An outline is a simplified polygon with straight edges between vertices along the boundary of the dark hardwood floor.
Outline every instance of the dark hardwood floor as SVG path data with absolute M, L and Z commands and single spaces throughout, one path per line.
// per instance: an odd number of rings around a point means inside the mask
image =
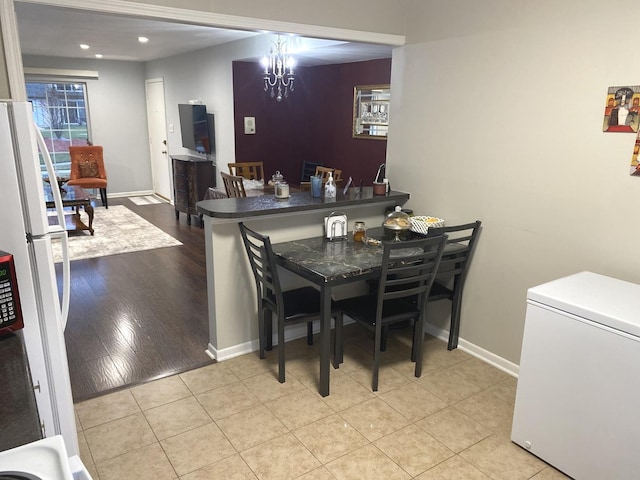
M 74 402 L 78 402 L 128 386 L 139 384 L 202 366 L 214 362 L 205 353 L 209 338 L 207 305 L 204 230 L 200 228 L 197 218 L 188 225 L 184 214 L 176 221 L 174 207 L 167 204 L 137 206 L 127 198 L 109 199 L 109 205 L 124 205 L 183 243 L 182 246 L 163 248 L 71 262 L 71 293 L 69 317 L 65 334 Z M 55 266 L 61 283 L 61 265 Z

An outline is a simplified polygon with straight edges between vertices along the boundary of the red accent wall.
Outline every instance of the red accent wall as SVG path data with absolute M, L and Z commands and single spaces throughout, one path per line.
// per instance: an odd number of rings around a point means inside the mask
M 350 175 L 357 186 L 362 178 L 366 186 L 371 184 L 379 166 L 386 158 L 386 140 L 357 139 L 352 137 L 353 90 L 356 85 L 390 84 L 391 58 L 363 62 L 307 67 L 299 67 L 296 73 L 295 90 L 280 103 L 263 90 L 260 64 L 251 62 L 233 62 L 235 144 L 236 161 L 263 161 L 267 180 L 278 169 L 289 183 L 299 184 L 304 160 L 342 169 L 345 182 Z M 256 117 L 256 135 L 244 135 L 244 116 Z

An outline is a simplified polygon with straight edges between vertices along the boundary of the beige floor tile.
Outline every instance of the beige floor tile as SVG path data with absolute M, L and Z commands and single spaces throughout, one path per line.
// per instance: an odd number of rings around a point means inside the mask
M 368 440 L 338 414 L 335 414 L 298 429 L 293 432 L 296 437 L 324 464 L 358 448 L 368 444 Z
M 406 426 L 409 422 L 404 416 L 380 399 L 373 399 L 360 404 L 356 405 L 339 413 L 345 420 L 352 425 L 370 441 L 374 441 L 382 437 L 398 430 Z
M 276 437 L 280 436 L 288 432 L 287 427 L 278 420 L 276 416 L 263 405 L 258 406 L 234 415 L 216 421 L 221 430 L 230 441 L 236 449 L 240 452 Z
M 90 451 L 95 463 L 97 464 L 104 461 L 124 454 L 144 446 L 157 442 L 157 440 L 143 414 L 141 412 L 136 414 L 93 427 L 84 431 Z
M 200 394 L 196 397 L 208 413 L 215 421 L 243 411 L 260 404 L 262 402 L 240 381 L 238 381 Z
M 409 384 L 386 393 L 382 393 L 379 397 L 411 421 L 414 422 L 423 418 L 446 407 L 446 403 L 420 386 L 415 381 Z
M 82 432 L 78 432 L 78 436 L 79 454 L 80 458 L 85 466 L 95 464 L 89 448 L 84 432 L 80 431 Z
M 189 397 L 177 401 L 147 410 L 143 412 L 156 437 L 160 440 L 179 434 L 192 429 L 212 422 L 211 418 L 197 400 L 193 397 Z
M 412 382 L 416 377 L 409 377 L 395 369 L 392 365 L 396 365 L 394 362 L 389 365 L 381 365 L 379 369 L 378 388 L 377 394 L 384 393 Z M 348 373 L 351 377 L 366 388 L 372 390 L 372 384 L 373 372 L 371 366 L 367 368 L 361 368 L 355 369 Z M 407 363 L 413 366 L 414 364 L 408 360 L 400 363 Z
M 181 475 L 194 471 L 237 453 L 215 423 L 211 423 L 163 440 L 160 443 L 176 472 Z
M 376 447 L 370 444 L 346 455 L 326 465 L 327 469 L 332 473 L 337 480 L 369 480 L 373 479 L 398 480 L 407 480 L 411 478 L 407 473 Z
M 86 465 L 85 463 L 85 466 L 90 475 L 92 479 L 93 480 L 100 480 L 100 476 L 98 472 L 97 468 L 94 464 Z
M 112 393 L 79 403 L 75 405 L 75 409 L 83 429 L 86 429 L 137 413 L 141 411 L 133 396 L 129 390 L 123 390 L 118 392 Z
M 312 359 L 307 357 L 291 359 L 287 357 L 286 364 L 286 371 L 287 375 L 291 374 L 303 385 L 308 388 L 317 390 L 319 379 L 319 357 Z M 332 366 L 330 374 L 334 374 Z
M 220 480 L 222 477 L 225 480 L 257 480 L 257 478 L 239 454 L 236 454 L 207 466 L 188 474 L 181 476 L 179 480 Z
M 182 380 L 193 394 L 197 394 L 238 381 L 238 377 L 234 375 L 230 369 L 223 363 L 215 363 L 201 368 L 184 373 L 179 375 Z
M 415 480 L 492 480 L 472 465 L 460 457 L 456 455 L 416 477 Z
M 504 381 L 497 384 L 489 388 L 488 391 L 507 403 L 512 406 L 515 406 L 515 401 L 517 385 L 517 379 L 513 377 L 510 377 Z
M 320 396 L 306 389 L 301 390 L 274 400 L 267 402 L 266 405 L 287 428 L 293 430 L 333 414 L 333 410 L 323 402 Z
M 482 390 L 481 388 L 448 369 L 444 369 L 422 376 L 417 382 L 419 385 L 445 402 L 449 405 L 454 404 Z
M 131 388 L 130 390 L 142 410 L 145 410 L 176 401 L 193 395 L 181 379 L 179 375 L 172 376 Z
M 338 412 L 370 399 L 375 398 L 375 394 L 370 389 L 361 385 L 348 375 L 343 373 L 336 373 L 332 370 L 330 380 L 330 395 L 322 399 L 329 407 Z
M 433 339 L 430 341 L 425 342 L 423 357 L 424 363 L 429 364 L 437 364 L 444 368 L 448 368 L 473 358 L 471 355 L 458 348 L 450 351 L 447 348 L 447 343 L 438 339 Z
M 417 475 L 440 463 L 455 454 L 452 451 L 443 445 L 426 432 L 415 425 L 410 425 L 405 428 L 384 437 L 376 441 L 375 445 L 405 471 L 412 476 Z
M 512 480 L 529 479 L 544 469 L 546 464 L 509 441 L 496 435 L 492 435 L 459 454 L 463 458 L 494 480 Z
M 97 464 L 97 469 L 101 480 L 172 480 L 178 478 L 164 452 L 157 442 L 147 446 L 127 453 L 123 455 Z
M 82 425 L 78 416 L 77 410 L 74 409 L 74 414 L 76 426 L 76 430 L 77 432 L 81 432 L 83 428 L 82 429 Z
M 561 480 L 570 479 L 570 477 L 550 466 L 548 466 L 542 470 L 542 471 L 531 478 L 531 480 Z
M 319 467 L 320 463 L 294 435 L 288 433 L 242 452 L 241 456 L 260 480 L 288 480 L 296 478 Z
M 484 389 L 497 384 L 510 378 L 510 376 L 485 362 L 482 361 L 476 358 L 472 358 L 462 362 L 449 369 L 461 376 L 470 382 Z
M 252 393 L 258 397 L 261 401 L 265 402 L 276 399 L 303 389 L 306 387 L 296 379 L 294 375 L 290 373 L 286 375 L 286 380 L 283 384 L 279 382 L 276 375 L 269 372 L 247 378 L 243 382 Z
M 436 413 L 416 423 L 417 425 L 450 449 L 457 453 L 471 446 L 492 434 L 491 430 L 483 426 L 454 408 L 447 408 Z
M 269 352 L 266 352 L 269 357 L 265 359 L 259 359 L 259 352 L 256 351 L 251 353 L 233 358 L 226 361 L 224 363 L 239 379 L 243 380 L 252 376 L 267 372 L 275 372 L 274 365 L 277 369 L 277 356 L 275 356 L 273 351 Z
M 297 480 L 335 480 L 335 478 L 325 466 L 321 466 L 323 467 L 318 468 L 299 477 Z
M 476 394 L 454 405 L 455 408 L 486 427 L 495 430 L 501 428 L 511 428 L 513 412 L 513 406 L 503 401 L 491 392 L 487 390 Z

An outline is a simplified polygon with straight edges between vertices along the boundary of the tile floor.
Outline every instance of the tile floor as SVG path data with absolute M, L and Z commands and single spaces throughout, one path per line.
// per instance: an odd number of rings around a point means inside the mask
M 277 351 L 269 352 L 265 361 L 253 353 L 76 404 L 81 457 L 96 480 L 152 479 L 157 480 L 255 479 L 348 480 L 379 478 L 428 480 L 443 479 L 525 479 L 546 480 L 568 478 L 509 441 L 510 431 L 517 380 L 458 349 L 448 352 L 445 343 L 427 335 L 422 378 L 413 377 L 413 364 L 409 361 L 410 343 L 405 332 L 392 332 L 381 370 L 379 392 L 370 391 L 371 338 L 358 325 L 345 327 L 345 361 L 339 370 L 331 370 L 331 395 L 323 399 L 317 392 L 318 350 L 301 339 L 287 343 L 287 381 L 281 385 L 277 380 Z

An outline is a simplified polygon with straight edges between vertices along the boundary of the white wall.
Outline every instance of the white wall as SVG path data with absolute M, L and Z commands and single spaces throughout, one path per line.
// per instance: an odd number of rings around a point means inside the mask
M 217 172 L 227 170 L 226 165 L 235 161 L 232 61 L 240 59 L 258 57 L 268 51 L 272 36 L 265 35 L 237 41 L 188 53 L 148 62 L 145 71 L 145 78 L 164 78 L 168 139 L 168 150 L 170 155 L 195 153 L 182 147 L 178 113 L 178 104 L 187 102 L 192 99 L 201 100 L 207 107 L 207 112 L 215 114 L 215 136 Z M 256 75 L 256 88 L 262 88 L 260 76 Z M 173 124 L 173 133 L 169 130 Z M 217 185 L 221 185 L 219 177 Z
M 636 30 L 640 6 L 637 2 L 491 0 L 485 1 L 410 1 L 408 38 L 410 44 L 393 52 L 391 124 L 388 145 L 388 172 L 394 187 L 413 194 L 408 206 L 417 213 L 441 216 L 449 225 L 482 219 L 483 229 L 465 293 L 460 337 L 513 362 L 519 363 L 524 320 L 526 291 L 529 287 L 584 269 L 640 283 L 640 271 L 635 253 L 640 232 L 636 205 L 640 196 L 640 179 L 628 176 L 635 134 L 602 133 L 605 97 L 609 86 L 640 84 L 640 68 L 627 41 Z M 446 305 L 433 306 L 431 320 L 438 326 L 445 326 Z
M 89 109 L 91 136 L 93 143 L 104 147 L 105 167 L 107 171 L 109 195 L 152 190 L 152 181 L 149 151 L 143 64 L 132 62 L 74 59 L 55 57 L 23 56 L 24 67 L 35 67 L 60 69 L 91 70 L 98 71 L 99 79 L 86 79 Z

